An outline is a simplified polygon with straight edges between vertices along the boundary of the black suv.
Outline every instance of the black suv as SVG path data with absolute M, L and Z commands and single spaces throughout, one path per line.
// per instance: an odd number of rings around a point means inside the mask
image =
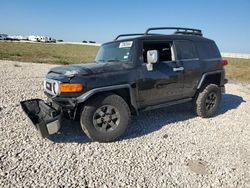
M 59 131 L 60 125 L 64 118 L 68 118 L 72 120 L 79 120 L 83 130 L 90 139 L 101 142 L 113 141 L 123 134 L 128 126 L 130 115 L 138 115 L 140 111 L 164 107 L 189 101 L 193 101 L 195 113 L 202 117 L 207 118 L 215 115 L 218 110 L 222 95 L 225 91 L 224 85 L 227 81 L 225 78 L 225 72 L 223 67 L 228 62 L 222 59 L 220 53 L 214 41 L 203 37 L 201 30 L 187 28 L 167 27 L 150 28 L 144 33 L 128 34 L 120 35 L 113 41 L 103 44 L 98 51 L 95 62 L 87 64 L 78 64 L 62 66 L 50 69 L 44 82 L 44 87 L 45 93 L 48 97 L 48 102 L 38 99 L 33 99 L 21 102 L 21 106 L 43 137 L 46 137 Z M 168 35 L 151 33 L 156 30 L 174 30 L 174 34 Z

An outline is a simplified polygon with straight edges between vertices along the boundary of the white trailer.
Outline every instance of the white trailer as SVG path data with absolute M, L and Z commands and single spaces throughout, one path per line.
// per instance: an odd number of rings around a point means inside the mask
M 41 36 L 40 41 L 42 42 L 49 43 L 56 42 L 56 39 L 54 39 L 50 37 L 45 36 Z
M 28 40 L 35 42 L 44 42 L 45 43 L 56 42 L 56 40 L 50 37 L 44 36 L 38 36 L 30 35 L 32 36 L 28 36 Z
M 31 35 L 29 37 L 28 35 L 28 40 L 31 41 L 35 42 L 39 42 L 39 36 Z
M 15 39 L 22 40 L 28 40 L 28 37 L 26 36 L 18 35 L 13 37 L 15 37 Z

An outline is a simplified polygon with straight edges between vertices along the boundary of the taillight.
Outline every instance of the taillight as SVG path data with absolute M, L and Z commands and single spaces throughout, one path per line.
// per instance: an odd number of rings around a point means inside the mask
M 228 65 L 228 60 L 222 60 L 222 65 L 224 66 Z

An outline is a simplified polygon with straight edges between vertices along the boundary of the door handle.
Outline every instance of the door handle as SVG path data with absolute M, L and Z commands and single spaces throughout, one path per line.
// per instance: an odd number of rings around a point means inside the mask
M 184 70 L 184 67 L 179 67 L 177 68 L 173 68 L 174 73 L 175 72 L 182 71 Z

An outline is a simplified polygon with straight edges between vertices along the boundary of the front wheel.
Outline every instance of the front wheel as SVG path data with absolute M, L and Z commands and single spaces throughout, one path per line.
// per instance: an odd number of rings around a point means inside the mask
M 217 85 L 213 84 L 208 84 L 203 91 L 199 93 L 197 99 L 196 97 L 195 106 L 195 110 L 198 116 L 200 116 L 204 118 L 212 117 L 213 116 L 217 113 L 221 99 L 221 91 L 219 87 Z
M 129 122 L 130 114 L 130 110 L 127 104 L 122 97 L 111 93 L 109 94 L 105 94 L 101 96 L 98 96 L 85 105 L 81 114 L 80 122 L 82 128 L 85 133 L 91 140 L 101 142 L 107 142 L 112 141 L 116 139 L 123 134 L 126 130 Z

